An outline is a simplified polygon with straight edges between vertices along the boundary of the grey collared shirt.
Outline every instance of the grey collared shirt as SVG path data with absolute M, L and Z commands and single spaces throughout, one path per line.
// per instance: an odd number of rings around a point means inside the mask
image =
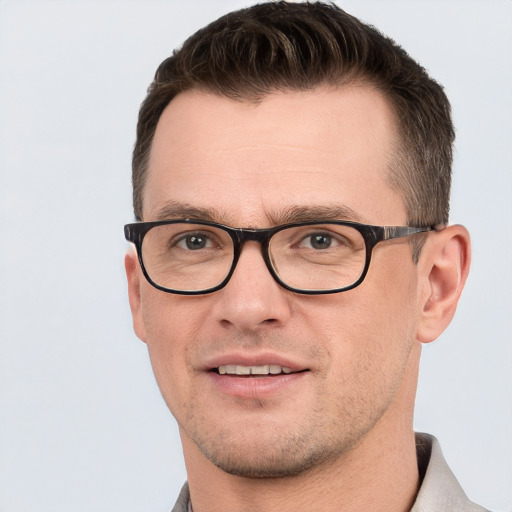
M 421 485 L 411 512 L 488 512 L 487 509 L 473 503 L 468 498 L 444 459 L 440 446 L 436 438 L 430 435 L 416 433 L 416 444 L 418 463 L 418 467 L 420 471 L 420 476 L 424 475 Z
M 470 501 L 448 466 L 443 456 L 438 442 L 435 437 L 427 434 L 416 434 L 416 445 L 419 471 L 422 482 L 415 502 L 410 512 L 489 512 L 484 508 L 479 506 Z M 192 512 L 188 486 L 185 482 L 174 508 L 169 512 Z

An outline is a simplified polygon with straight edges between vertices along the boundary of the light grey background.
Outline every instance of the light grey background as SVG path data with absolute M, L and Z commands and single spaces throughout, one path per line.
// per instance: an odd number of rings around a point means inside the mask
M 247 5 L 242 0 L 210 1 L 76 1 L 0 0 L 0 512 L 100 512 L 165 511 L 172 505 L 185 476 L 177 430 L 154 382 L 145 347 L 132 333 L 122 262 L 126 247 L 121 226 L 131 220 L 130 159 L 138 106 L 159 62 L 196 29 L 232 8 Z M 512 4 L 509 0 L 446 1 L 339 0 L 340 5 L 394 37 L 444 85 L 452 101 L 457 133 L 452 220 L 468 226 L 475 246 L 472 272 L 455 320 L 442 338 L 424 349 L 415 427 L 438 435 L 447 458 L 470 497 L 496 511 L 512 511 L 512 332 L 511 328 L 512 114 L 511 88 Z

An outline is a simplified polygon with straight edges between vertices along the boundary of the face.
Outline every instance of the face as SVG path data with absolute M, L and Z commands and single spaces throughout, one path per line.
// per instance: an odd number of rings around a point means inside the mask
M 226 472 L 247 476 L 294 475 L 342 457 L 369 438 L 377 430 L 392 430 L 411 406 L 409 368 L 414 365 L 417 316 L 417 274 L 407 239 L 380 243 L 374 250 L 369 273 L 361 286 L 341 294 L 310 296 L 287 292 L 273 280 L 263 261 L 259 244 L 247 241 L 231 281 L 222 290 L 202 296 L 181 296 L 162 292 L 147 284 L 134 257 L 127 266 L 132 310 L 136 334 L 147 343 L 154 372 L 164 398 L 179 425 L 186 457 L 195 451 Z M 391 111 L 380 93 L 366 86 L 352 86 L 334 90 L 279 93 L 268 96 L 256 105 L 194 91 L 179 94 L 164 111 L 156 130 L 144 194 L 144 219 L 201 217 L 235 227 L 263 228 L 295 220 L 298 214 L 384 225 L 405 225 L 406 217 L 402 198 L 385 183 L 395 134 Z M 219 368 L 237 368 L 241 373 L 267 371 L 267 364 L 275 375 L 220 375 Z

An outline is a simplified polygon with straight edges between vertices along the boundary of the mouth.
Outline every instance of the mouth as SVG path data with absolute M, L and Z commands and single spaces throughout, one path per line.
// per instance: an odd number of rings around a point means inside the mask
M 246 354 L 232 354 L 220 356 L 217 360 L 210 360 L 204 370 L 209 377 L 209 381 L 213 388 L 214 394 L 218 393 L 222 396 L 232 396 L 238 399 L 251 400 L 257 399 L 259 408 L 263 400 L 279 400 L 279 398 L 288 397 L 299 389 L 304 389 L 309 381 L 307 375 L 312 373 L 312 369 L 307 367 L 304 363 L 275 354 L 258 354 L 250 356 Z M 304 386 L 299 388 L 295 386 Z
M 272 376 L 287 375 L 309 371 L 309 369 L 305 369 L 297 371 L 293 370 L 289 367 L 271 364 L 263 365 L 254 365 L 250 366 L 230 364 L 222 365 L 211 369 L 211 371 L 220 375 L 234 376 L 239 377 L 265 377 Z

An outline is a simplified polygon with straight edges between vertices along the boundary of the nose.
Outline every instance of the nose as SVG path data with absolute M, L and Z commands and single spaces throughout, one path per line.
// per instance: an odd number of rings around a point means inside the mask
M 218 298 L 214 307 L 217 320 L 226 328 L 235 329 L 242 332 L 256 331 L 262 328 L 284 326 L 291 316 L 291 293 L 280 286 L 269 273 L 262 256 L 261 245 L 256 242 L 249 241 L 244 244 L 238 263 L 230 280 L 226 286 L 217 292 Z

